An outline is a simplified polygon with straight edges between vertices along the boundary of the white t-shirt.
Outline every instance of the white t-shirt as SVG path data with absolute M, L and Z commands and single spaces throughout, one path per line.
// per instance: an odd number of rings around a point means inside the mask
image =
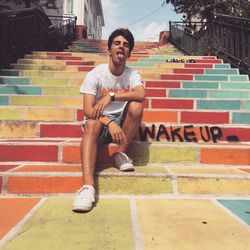
M 83 83 L 80 88 L 80 93 L 95 95 L 97 101 L 107 94 L 111 91 L 115 92 L 115 93 L 119 92 L 123 92 L 130 91 L 139 85 L 143 85 L 141 79 L 139 72 L 128 67 L 127 66 L 121 76 L 117 76 L 113 75 L 110 71 L 107 64 L 101 64 L 96 67 L 87 74 Z M 109 103 L 105 108 L 103 112 L 104 115 L 113 114 L 118 113 L 123 111 L 126 105 L 127 101 L 114 101 Z

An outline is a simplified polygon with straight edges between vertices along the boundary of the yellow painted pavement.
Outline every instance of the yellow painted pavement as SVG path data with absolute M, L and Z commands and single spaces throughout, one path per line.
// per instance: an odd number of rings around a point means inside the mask
M 144 250 L 167 250 L 165 249 L 177 250 L 249 250 L 250 240 L 250 231 L 246 229 L 235 220 L 218 207 L 211 200 L 166 200 L 138 199 L 136 202 Z
M 117 249 L 122 250 L 133 250 L 134 248 L 132 225 L 130 215 L 130 208 L 129 201 L 124 199 L 122 200 L 117 199 L 107 200 L 99 200 L 96 207 L 89 213 L 81 214 L 73 213 L 71 210 L 73 199 L 57 199 L 48 199 L 39 210 L 27 224 L 22 229 L 16 238 L 15 238 L 2 248 L 4 250 L 29 250 L 33 249 L 40 250 L 94 250 L 100 249 L 105 250 Z
M 199 178 L 195 177 L 191 178 L 185 177 L 180 177 L 182 178 L 178 178 L 178 190 L 180 193 L 189 194 L 230 194 L 249 195 L 250 193 L 250 179 L 243 179 L 233 178 L 223 179 L 218 177 L 210 178 Z

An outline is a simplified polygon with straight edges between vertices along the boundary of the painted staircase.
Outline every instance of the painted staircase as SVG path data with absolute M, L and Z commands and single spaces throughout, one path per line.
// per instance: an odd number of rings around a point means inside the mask
M 184 56 L 170 44 L 160 46 L 158 43 L 141 42 L 136 45 L 127 65 L 140 71 L 146 90 L 147 98 L 144 104 L 144 112 L 142 125 L 128 153 L 137 166 L 134 173 L 120 173 L 113 166 L 113 155 L 117 147 L 113 144 L 100 146 L 98 152 L 96 180 L 99 194 L 187 194 L 250 195 L 250 84 L 248 76 L 239 74 L 238 69 L 234 69 L 220 59 L 210 56 Z M 0 75 L 0 191 L 2 196 L 15 195 L 40 195 L 74 193 L 82 184 L 82 178 L 80 162 L 80 149 L 81 131 L 79 124 L 83 116 L 82 109 L 82 97 L 79 93 L 79 88 L 87 72 L 100 63 L 106 63 L 108 59 L 106 53 L 107 41 L 78 41 L 63 52 L 33 52 L 20 59 L 9 69 L 1 69 Z

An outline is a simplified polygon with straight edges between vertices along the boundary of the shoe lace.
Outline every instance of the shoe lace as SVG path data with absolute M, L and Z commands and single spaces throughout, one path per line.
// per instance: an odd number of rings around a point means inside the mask
M 83 187 L 76 193 L 78 193 L 78 197 L 83 200 L 86 199 L 86 196 L 90 197 L 91 199 L 92 197 L 93 196 L 91 191 L 89 187 Z
M 122 157 L 123 158 L 130 163 L 132 163 L 132 161 L 125 153 L 119 152 Z

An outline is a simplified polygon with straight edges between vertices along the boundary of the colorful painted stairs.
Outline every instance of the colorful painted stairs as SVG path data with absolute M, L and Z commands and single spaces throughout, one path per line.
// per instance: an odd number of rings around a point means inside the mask
M 0 77 L 0 248 L 4 250 L 38 249 L 125 249 L 157 249 L 190 250 L 207 249 L 226 250 L 236 249 L 247 250 L 249 246 L 250 224 L 250 84 L 248 76 L 239 74 L 238 69 L 233 69 L 221 60 L 212 56 L 184 56 L 171 45 L 146 42 L 137 43 L 133 53 L 127 64 L 141 72 L 147 95 L 142 125 L 128 153 L 136 165 L 136 172 L 122 173 L 113 167 L 113 155 L 117 147 L 113 144 L 100 146 L 98 150 L 96 181 L 98 196 L 97 204 L 89 214 L 75 214 L 71 212 L 73 194 L 82 184 L 80 157 L 81 132 L 79 124 L 83 116 L 82 109 L 82 97 L 79 93 L 79 88 L 86 73 L 98 64 L 107 62 L 107 41 L 76 41 L 65 52 L 33 52 L 20 59 L 9 69 L 1 69 Z
M 237 194 L 250 195 L 250 146 L 250 84 L 248 76 L 239 74 L 238 69 L 234 69 L 213 56 L 184 56 L 171 45 L 159 46 L 159 43 L 137 43 L 128 65 L 136 69 L 141 73 L 147 93 L 147 99 L 144 103 L 145 110 L 142 124 L 135 141 L 128 151 L 137 166 L 137 172 L 128 174 L 118 173 L 111 168 L 97 173 L 98 178 L 104 182 L 100 190 L 105 189 L 112 179 L 116 186 L 112 192 L 131 193 L 136 191 L 128 189 L 126 184 L 127 178 L 138 184 L 138 193 L 158 193 Z M 0 190 L 2 194 L 27 194 L 72 193 L 82 184 L 79 149 L 81 134 L 79 123 L 83 117 L 82 108 L 82 97 L 79 93 L 79 88 L 86 73 L 98 64 L 107 62 L 106 41 L 92 42 L 75 42 L 66 52 L 34 52 L 25 56 L 12 65 L 12 69 L 1 69 L 0 74 L 0 110 L 1 114 L 0 131 L 0 159 L 1 165 Z M 117 145 L 111 144 L 99 147 L 97 164 L 101 166 L 111 167 L 113 164 L 112 157 Z

